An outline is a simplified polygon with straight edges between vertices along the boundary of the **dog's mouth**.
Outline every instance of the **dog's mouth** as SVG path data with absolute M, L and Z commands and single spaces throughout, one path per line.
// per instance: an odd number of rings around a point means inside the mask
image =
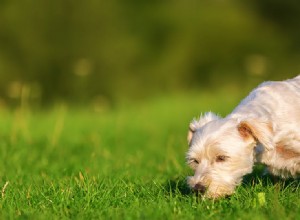
M 229 196 L 233 194 L 234 190 L 234 189 L 236 185 L 224 184 L 220 184 L 214 183 L 209 179 L 207 179 L 203 178 L 202 181 L 197 181 L 197 179 L 192 176 L 191 176 L 187 178 L 187 183 L 192 190 L 193 192 L 202 197 L 207 198 L 213 199 L 224 198 Z
M 234 191 L 232 188 L 228 188 L 228 186 L 205 186 L 199 183 L 198 183 L 191 187 L 193 191 L 193 192 L 200 196 L 205 198 L 214 199 L 227 198 L 232 195 Z
M 228 198 L 233 194 L 231 193 L 223 193 L 211 192 L 207 191 L 205 192 L 204 193 L 199 191 L 193 190 L 196 195 L 201 197 L 215 200 L 216 199 Z

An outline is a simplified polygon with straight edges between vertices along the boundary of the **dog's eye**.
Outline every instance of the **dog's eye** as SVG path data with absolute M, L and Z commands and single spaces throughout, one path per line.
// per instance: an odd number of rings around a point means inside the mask
M 195 159 L 191 160 L 193 161 L 193 163 L 199 164 L 199 161 Z
M 193 158 L 194 159 L 190 159 L 189 162 L 189 164 L 199 164 L 199 161 L 198 160 Z
M 222 162 L 227 161 L 225 160 L 229 157 L 228 156 L 220 155 L 216 157 L 216 162 Z

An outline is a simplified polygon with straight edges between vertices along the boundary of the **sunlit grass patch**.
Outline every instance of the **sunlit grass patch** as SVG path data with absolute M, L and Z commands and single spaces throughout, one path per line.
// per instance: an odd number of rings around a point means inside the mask
M 1 159 L 0 174 L 0 205 L 2 218 L 44 218 L 59 219 L 66 218 L 89 219 L 93 218 L 110 219 L 240 219 L 296 219 L 300 212 L 298 206 L 300 198 L 299 184 L 297 180 L 273 182 L 270 177 L 262 176 L 262 168 L 258 167 L 252 175 L 247 176 L 242 184 L 231 197 L 214 201 L 201 198 L 192 192 L 186 185 L 186 176 L 193 174 L 185 163 L 185 153 L 187 149 L 186 136 L 189 121 L 204 111 L 214 110 L 224 115 L 230 111 L 238 101 L 239 97 L 229 97 L 221 94 L 212 96 L 207 94 L 193 95 L 155 99 L 138 105 L 128 106 L 105 112 L 98 113 L 88 109 L 72 109 L 62 106 L 46 112 L 35 112 L 29 109 L 10 112 L 3 112 L 0 116 L 0 155 Z

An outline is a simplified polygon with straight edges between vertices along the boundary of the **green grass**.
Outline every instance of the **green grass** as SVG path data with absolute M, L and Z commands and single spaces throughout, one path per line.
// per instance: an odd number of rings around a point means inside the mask
M 47 112 L 34 112 L 23 106 L 21 109 L 10 112 L 4 110 L 0 112 L 0 207 L 2 219 L 118 219 L 296 219 L 300 217 L 300 193 L 298 181 L 280 181 L 275 184 L 267 178 L 263 178 L 258 175 L 249 175 L 232 197 L 215 201 L 202 199 L 190 191 L 186 185 L 185 178 L 192 173 L 185 163 L 185 153 L 187 149 L 186 137 L 188 122 L 203 111 L 213 110 L 225 115 L 236 105 L 241 97 L 219 93 L 214 95 L 204 94 L 191 94 L 187 96 L 153 99 L 142 104 L 123 107 L 113 110 L 96 113 L 88 109 L 71 109 L 61 106 Z

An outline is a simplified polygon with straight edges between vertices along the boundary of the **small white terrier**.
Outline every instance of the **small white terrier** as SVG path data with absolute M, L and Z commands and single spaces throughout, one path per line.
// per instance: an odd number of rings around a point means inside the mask
M 200 192 L 205 196 L 211 198 L 217 198 L 232 194 L 235 188 L 241 181 L 244 175 L 252 172 L 254 163 L 260 163 L 265 164 L 271 173 L 283 177 L 294 177 L 300 174 L 300 75 L 295 78 L 279 82 L 267 82 L 263 83 L 255 89 L 237 106 L 233 112 L 224 118 L 221 118 L 213 113 L 208 112 L 198 120 L 193 120 L 190 124 L 188 136 L 189 149 L 187 155 L 187 162 L 195 172 L 194 176 L 188 177 L 188 185 L 193 189 Z

